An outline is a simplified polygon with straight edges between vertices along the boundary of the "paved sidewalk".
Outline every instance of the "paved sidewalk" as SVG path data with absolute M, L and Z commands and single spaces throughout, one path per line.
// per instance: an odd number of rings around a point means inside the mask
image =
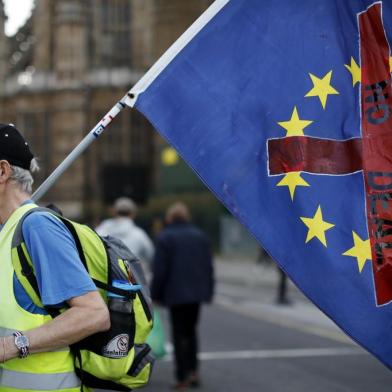
M 218 281 L 223 281 L 227 283 L 239 284 L 249 286 L 258 286 L 262 285 L 267 286 L 276 286 L 278 279 L 278 269 L 275 263 L 272 261 L 267 260 L 262 263 L 258 263 L 254 260 L 245 257 L 231 258 L 225 258 L 218 255 L 215 259 L 215 268 L 216 276 Z
M 288 289 L 288 298 L 293 301 L 291 305 L 276 305 L 275 300 L 279 276 L 278 269 L 274 262 L 256 263 L 256 261 L 244 258 L 231 259 L 216 257 L 215 262 L 215 270 L 217 285 L 216 303 L 232 308 L 240 302 L 242 306 L 235 306 L 235 309 L 245 315 L 256 318 L 260 318 L 277 324 L 308 331 L 307 332 L 345 343 L 356 344 L 348 337 L 323 313 L 309 300 L 302 293 L 289 279 L 287 283 Z M 249 291 L 248 298 L 241 301 L 240 297 L 245 288 Z

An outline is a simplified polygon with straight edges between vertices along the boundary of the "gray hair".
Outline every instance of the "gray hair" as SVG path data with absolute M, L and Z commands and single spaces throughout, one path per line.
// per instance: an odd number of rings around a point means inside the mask
M 18 184 L 21 190 L 26 193 L 31 194 L 32 192 L 32 186 L 34 181 L 32 175 L 32 173 L 39 171 L 39 166 L 37 160 L 33 158 L 30 165 L 30 171 L 17 166 L 11 165 L 12 173 L 10 179 Z
M 182 222 L 190 222 L 191 220 L 191 216 L 188 207 L 183 202 L 179 201 L 173 204 L 167 209 L 166 216 L 166 221 L 169 223 L 174 223 L 179 221 Z

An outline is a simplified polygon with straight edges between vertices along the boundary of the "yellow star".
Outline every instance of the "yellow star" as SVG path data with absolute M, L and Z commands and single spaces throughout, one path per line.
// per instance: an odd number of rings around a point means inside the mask
M 292 201 L 294 198 L 294 194 L 297 186 L 305 186 L 309 187 L 310 186 L 301 176 L 301 172 L 291 172 L 286 174 L 282 180 L 276 185 L 279 186 L 288 186 Z
M 350 72 L 352 76 L 352 81 L 354 87 L 356 84 L 361 82 L 361 70 L 360 68 L 353 57 L 351 57 L 351 64 L 349 65 L 345 65 L 346 69 Z
M 299 117 L 298 112 L 296 107 L 295 106 L 290 120 L 288 121 L 278 122 L 279 125 L 284 128 L 287 132 L 286 136 L 299 136 L 304 135 L 304 134 L 303 130 L 312 123 L 314 121 L 302 120 Z
M 392 73 L 392 57 L 389 57 L 389 60 L 390 70 Z
M 335 226 L 334 224 L 331 224 L 323 220 L 322 212 L 321 210 L 321 206 L 319 205 L 317 210 L 313 218 L 308 218 L 302 217 L 300 218 L 303 222 L 309 229 L 305 243 L 308 243 L 312 238 L 317 237 L 324 246 L 327 247 L 326 241 L 325 232 Z
M 354 231 L 352 232 L 353 236 L 354 246 L 343 254 L 343 255 L 347 256 L 351 256 L 357 258 L 358 267 L 360 272 L 362 272 L 364 266 L 367 260 L 371 260 L 372 259 L 370 243 L 370 239 L 362 240 Z
M 324 110 L 326 105 L 328 95 L 335 95 L 340 93 L 334 89 L 331 85 L 332 70 L 321 79 L 310 73 L 309 75 L 313 83 L 313 87 L 304 97 L 319 97 L 320 101 Z

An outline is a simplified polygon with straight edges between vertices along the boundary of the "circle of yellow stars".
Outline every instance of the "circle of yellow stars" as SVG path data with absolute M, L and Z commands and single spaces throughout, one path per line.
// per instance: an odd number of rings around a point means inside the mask
M 309 72 L 309 74 L 313 87 L 305 94 L 304 98 L 318 98 L 324 111 L 326 108 L 327 102 L 330 95 L 339 95 L 339 92 L 331 85 L 333 73 L 331 69 L 323 76 L 319 77 Z M 305 243 L 307 243 L 313 239 L 318 239 L 327 248 L 326 232 L 336 226 L 324 220 L 322 209 L 319 205 L 313 217 L 299 217 L 308 229 L 308 231 Z M 369 239 L 363 240 L 356 232 L 352 231 L 353 242 L 353 246 L 341 255 L 353 257 L 357 260 L 359 273 L 361 273 L 367 261 L 372 261 L 371 248 Z M 297 106 L 294 106 L 290 120 L 277 122 L 286 132 L 286 137 L 297 136 L 303 136 L 305 128 L 311 125 L 314 121 L 307 119 L 301 119 Z M 309 183 L 301 177 L 301 172 L 288 172 L 277 185 L 279 187 L 287 186 L 290 194 L 291 200 L 294 201 L 295 193 L 297 187 L 310 187 Z M 350 64 L 345 64 L 345 68 L 351 73 L 353 88 L 361 82 L 361 69 L 353 57 L 351 57 Z M 392 73 L 392 56 L 389 60 L 390 69 Z

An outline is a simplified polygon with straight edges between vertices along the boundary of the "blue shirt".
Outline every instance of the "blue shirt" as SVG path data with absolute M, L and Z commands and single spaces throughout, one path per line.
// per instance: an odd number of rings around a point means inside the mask
M 38 212 L 30 215 L 25 219 L 22 228 L 24 238 L 27 249 L 34 265 L 42 302 L 45 306 L 64 307 L 66 300 L 97 290 L 81 261 L 72 235 L 62 222 L 49 213 L 43 212 Z M 22 308 L 32 313 L 47 314 L 46 311 L 35 306 L 14 274 L 14 293 L 17 301 Z

